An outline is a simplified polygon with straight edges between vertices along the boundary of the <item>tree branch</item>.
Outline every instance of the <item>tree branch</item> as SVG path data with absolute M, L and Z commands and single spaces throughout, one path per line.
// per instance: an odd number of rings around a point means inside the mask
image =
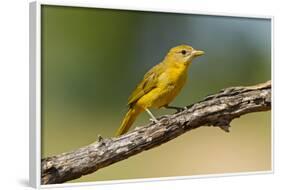
M 203 126 L 216 126 L 229 133 L 230 122 L 234 119 L 251 112 L 266 111 L 271 109 L 271 81 L 268 82 L 248 87 L 232 87 L 221 90 L 219 93 L 208 96 L 203 100 L 187 107 L 184 111 L 170 115 L 166 115 L 159 118 L 160 123 L 150 123 L 144 126 L 137 128 L 123 136 L 103 139 L 100 136 L 99 140 L 89 145 L 70 152 L 63 153 L 55 156 L 44 158 L 41 163 L 42 175 L 41 184 L 50 184 L 61 183 L 81 177 L 82 175 L 86 175 L 94 172 L 101 168 L 108 166 L 112 164 L 130 157 L 144 151 L 160 145 L 190 130 Z

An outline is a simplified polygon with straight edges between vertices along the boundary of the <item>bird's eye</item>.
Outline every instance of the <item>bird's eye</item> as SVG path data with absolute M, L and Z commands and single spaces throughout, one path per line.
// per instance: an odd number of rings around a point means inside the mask
M 183 55 L 187 54 L 187 51 L 186 50 L 182 50 L 181 52 Z

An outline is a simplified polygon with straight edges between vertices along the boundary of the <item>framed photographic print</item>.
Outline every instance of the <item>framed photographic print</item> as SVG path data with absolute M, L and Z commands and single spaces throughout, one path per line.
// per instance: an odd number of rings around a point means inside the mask
M 51 3 L 38 1 L 30 3 L 30 182 L 33 187 L 89 184 L 90 185 L 123 182 L 186 179 L 193 177 L 200 177 L 268 173 L 272 173 L 272 97 L 271 92 L 272 64 L 272 17 L 254 17 L 238 15 L 222 15 L 175 11 L 133 9 L 118 7 L 104 7 L 74 3 Z

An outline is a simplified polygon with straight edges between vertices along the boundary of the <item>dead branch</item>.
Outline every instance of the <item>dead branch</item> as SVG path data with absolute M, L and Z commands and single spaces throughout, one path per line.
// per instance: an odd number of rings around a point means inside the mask
M 271 109 L 271 81 L 268 82 L 248 87 L 232 87 L 221 90 L 219 93 L 208 96 L 203 100 L 187 107 L 184 111 L 170 115 L 166 115 L 159 118 L 159 123 L 150 123 L 142 127 L 138 127 L 134 130 L 124 135 L 117 138 L 110 138 L 102 139 L 100 136 L 99 140 L 89 145 L 70 152 L 68 152 L 42 159 L 41 168 L 41 184 L 50 184 L 61 183 L 81 177 L 82 175 L 86 175 L 94 172 L 101 168 L 106 167 L 112 164 L 130 157 L 144 151 L 160 145 L 190 130 L 203 126 L 215 126 L 219 127 L 225 131 L 229 132 L 230 123 L 233 119 L 245 114 L 253 112 L 266 111 Z

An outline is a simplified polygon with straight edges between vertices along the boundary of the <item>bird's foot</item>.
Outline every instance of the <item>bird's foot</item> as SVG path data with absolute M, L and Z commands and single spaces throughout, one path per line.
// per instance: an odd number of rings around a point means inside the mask
M 182 112 L 183 111 L 187 109 L 185 108 L 179 107 L 176 109 L 176 113 Z
M 99 142 L 103 141 L 103 138 L 99 133 L 98 138 L 98 142 Z
M 98 137 L 98 141 L 100 144 L 101 145 L 105 145 L 104 139 L 99 133 Z
M 157 124 L 161 122 L 155 118 L 150 118 L 149 121 L 155 123 L 153 124 Z
M 168 115 L 164 115 L 160 116 L 156 119 L 158 120 L 161 121 L 159 120 L 165 119 L 169 119 L 170 116 Z
M 145 111 L 149 114 L 150 118 L 149 120 L 154 123 L 156 124 L 160 122 L 155 118 L 155 116 L 149 111 L 150 110 L 146 108 Z
M 176 113 L 182 112 L 182 111 L 186 110 L 186 107 L 182 107 L 170 106 L 168 106 L 168 105 L 164 107 L 167 109 L 172 109 L 176 110 Z

